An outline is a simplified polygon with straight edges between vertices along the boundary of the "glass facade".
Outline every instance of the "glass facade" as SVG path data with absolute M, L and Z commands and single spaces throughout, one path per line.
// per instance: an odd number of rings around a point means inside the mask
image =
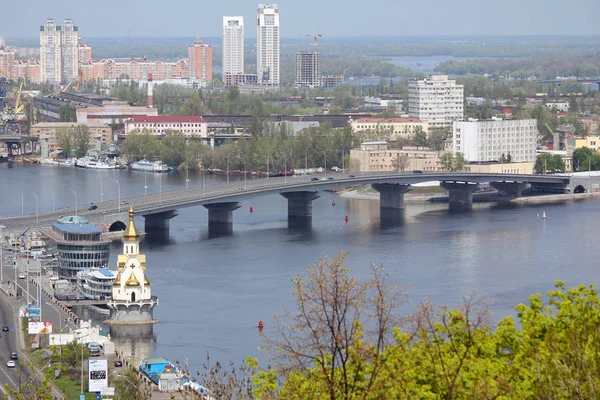
M 97 242 L 92 244 L 84 242 L 79 243 L 75 242 L 57 243 L 57 248 L 59 255 L 59 265 L 58 272 L 61 277 L 67 279 L 76 279 L 77 272 L 87 268 L 108 266 L 110 251 L 110 242 Z

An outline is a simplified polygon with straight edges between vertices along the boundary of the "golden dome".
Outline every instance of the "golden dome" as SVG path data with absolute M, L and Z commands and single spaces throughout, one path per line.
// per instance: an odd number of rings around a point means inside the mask
M 146 276 L 144 280 L 144 285 L 146 286 L 150 286 L 150 282 L 147 278 Z
M 123 233 L 123 240 L 128 241 L 134 241 L 138 240 L 139 236 L 139 234 L 135 227 L 134 220 L 134 213 L 133 208 L 134 207 L 130 206 L 129 213 L 129 221 L 127 226 L 124 232 Z
M 126 286 L 140 286 L 140 282 L 136 278 L 134 273 L 132 273 L 126 283 Z
M 117 276 L 113 283 L 113 286 L 120 286 L 121 282 L 120 281 L 121 277 L 121 273 L 120 271 L 117 275 Z

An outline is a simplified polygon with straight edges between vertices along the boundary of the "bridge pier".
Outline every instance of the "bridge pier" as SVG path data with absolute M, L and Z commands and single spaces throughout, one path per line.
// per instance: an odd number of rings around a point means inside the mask
M 370 186 L 376 190 L 380 193 L 380 209 L 404 210 L 404 194 L 412 190 L 412 186 L 408 184 L 395 184 L 375 183 Z
M 531 184 L 524 182 L 507 182 L 503 181 L 501 182 L 490 182 L 490 185 L 496 189 L 501 196 L 512 197 L 517 197 L 521 196 L 523 191 L 531 187 Z
M 309 228 L 312 224 L 312 202 L 321 196 L 316 192 L 308 191 L 301 191 L 297 192 L 293 192 L 279 193 L 288 200 L 288 227 L 297 229 L 298 228 Z
M 155 231 L 159 230 L 168 231 L 169 229 L 169 221 L 173 218 L 178 215 L 178 210 L 172 210 L 154 214 L 144 215 L 145 221 L 145 231 L 155 230 Z
M 441 182 L 441 186 L 449 191 L 449 210 L 452 212 L 463 212 L 472 210 L 473 196 L 473 192 L 479 188 L 479 184 L 475 183 L 461 182 Z
M 239 209 L 241 206 L 239 202 L 225 202 L 223 203 L 211 203 L 202 205 L 208 210 L 208 220 L 209 236 L 226 235 L 230 234 L 234 231 L 232 230 L 233 222 L 233 211 Z

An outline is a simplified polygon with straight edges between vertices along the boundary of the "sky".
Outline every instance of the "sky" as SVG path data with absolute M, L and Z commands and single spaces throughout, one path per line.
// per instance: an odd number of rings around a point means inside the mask
M 496 1 L 474 0 L 440 0 L 418 1 L 394 0 L 284 0 L 277 3 L 280 9 L 282 37 L 292 37 L 296 35 L 320 33 L 325 37 L 368 36 L 453 36 L 510 35 L 600 35 L 600 0 L 506 0 Z M 39 27 L 48 16 L 62 22 L 66 17 L 74 20 L 82 37 L 125 37 L 129 34 L 133 37 L 219 37 L 221 33 L 222 15 L 240 15 L 244 17 L 246 37 L 255 37 L 256 11 L 257 3 L 249 0 L 226 0 L 216 1 L 194 0 L 104 0 L 91 2 L 78 0 L 0 0 L 0 36 L 7 38 L 39 37 Z

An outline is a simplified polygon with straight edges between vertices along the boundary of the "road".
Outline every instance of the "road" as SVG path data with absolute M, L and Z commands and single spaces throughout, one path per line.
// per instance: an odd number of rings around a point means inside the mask
M 15 313 L 9 302 L 8 298 L 3 291 L 0 295 L 0 325 L 8 325 L 11 331 L 7 332 L 0 331 L 0 382 L 2 385 L 7 384 L 13 389 L 17 389 L 19 386 L 19 366 L 17 361 L 17 368 L 8 368 L 6 364 L 10 357 L 10 352 L 18 352 L 19 350 L 17 338 L 17 333 Z

